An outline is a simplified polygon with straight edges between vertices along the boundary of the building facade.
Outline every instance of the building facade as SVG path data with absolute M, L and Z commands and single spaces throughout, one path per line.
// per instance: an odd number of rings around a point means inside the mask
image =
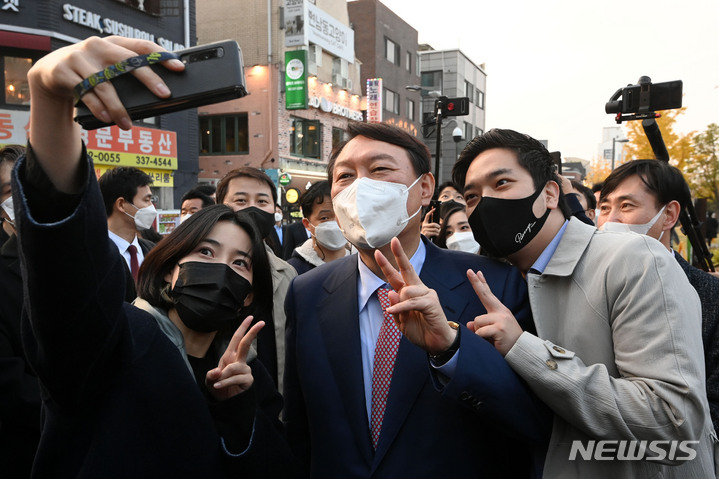
M 408 90 L 407 86 L 419 85 L 420 79 L 420 65 L 418 51 L 418 32 L 378 0 L 355 0 L 347 4 L 351 23 L 354 27 L 356 56 L 362 65 L 360 75 L 362 86 L 374 81 L 380 96 L 378 108 L 379 121 L 397 126 L 417 137 L 420 133 L 420 93 L 415 90 Z
M 485 100 L 487 75 L 483 65 L 477 65 L 460 50 L 434 50 L 430 45 L 420 45 L 421 93 L 421 114 L 422 122 L 421 137 L 432 153 L 434 162 L 436 158 L 436 128 L 434 124 L 434 107 L 437 96 L 442 95 L 450 98 L 459 97 L 469 97 L 469 115 L 446 118 L 442 121 L 441 160 L 437 180 L 438 184 L 451 180 L 451 169 L 461 151 L 469 140 L 485 132 Z M 457 142 L 451 133 L 458 127 L 462 133 Z
M 49 52 L 92 36 L 118 35 L 154 41 L 171 51 L 195 44 L 194 0 L 167 2 L 156 0 L 73 0 L 69 2 L 50 0 L 4 0 L 0 5 L 0 60 L 3 64 L 0 72 L 3 76 L 4 94 L 0 99 L 0 144 L 26 144 L 30 102 L 27 73 L 35 61 Z M 82 132 L 89 151 L 93 158 L 98 176 L 107 169 L 120 165 L 135 166 L 149 173 L 154 179 L 153 193 L 157 196 L 156 206 L 163 209 L 173 208 L 186 188 L 193 186 L 196 182 L 198 156 L 196 111 L 190 110 L 138 122 L 131 131 L 122 132 L 115 126 Z
M 215 183 L 233 168 L 245 165 L 264 169 L 278 184 L 282 206 L 297 215 L 296 199 L 314 182 L 326 178 L 326 168 L 333 147 L 345 139 L 348 121 L 363 120 L 359 70 L 354 51 L 355 39 L 350 24 L 345 0 L 202 0 L 198 2 L 198 40 L 203 43 L 229 38 L 237 40 L 243 53 L 249 95 L 244 98 L 200 108 L 200 181 Z

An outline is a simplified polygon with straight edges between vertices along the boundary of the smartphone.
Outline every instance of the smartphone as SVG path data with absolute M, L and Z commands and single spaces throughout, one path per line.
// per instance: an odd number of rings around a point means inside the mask
M 434 208 L 434 211 L 432 215 L 432 222 L 438 224 L 440 223 L 440 211 L 441 201 L 437 200 L 431 200 L 429 205 L 430 209 Z
M 235 40 L 227 40 L 181 50 L 174 52 L 185 65 L 183 72 L 173 72 L 158 64 L 150 66 L 166 83 L 171 92 L 170 98 L 158 98 L 130 73 L 115 77 L 111 81 L 117 92 L 131 119 L 136 120 L 242 97 L 247 95 L 242 54 L 239 46 Z M 81 124 L 84 129 L 89 130 L 111 125 L 96 118 L 81 101 L 77 106 L 75 121 Z
M 555 152 L 550 152 L 550 154 L 556 167 L 557 171 L 557 172 L 560 176 L 562 173 L 562 169 L 561 152 L 557 151 Z

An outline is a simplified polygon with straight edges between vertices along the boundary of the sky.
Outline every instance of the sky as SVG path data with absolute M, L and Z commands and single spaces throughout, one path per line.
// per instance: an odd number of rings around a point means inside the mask
M 449 0 L 379 0 L 419 32 L 419 43 L 429 43 L 436 50 L 459 49 L 477 65 L 484 63 L 487 75 L 486 128 L 511 128 L 548 142 L 550 151 L 560 150 L 563 158 L 574 157 L 590 160 L 597 157 L 604 127 L 616 126 L 613 116 L 604 113 L 604 105 L 618 88 L 637 83 L 640 76 L 649 76 L 653 83 L 682 80 L 686 112 L 677 119 L 675 130 L 682 133 L 704 130 L 712 122 L 719 124 L 719 0 L 650 1 L 620 0 Z

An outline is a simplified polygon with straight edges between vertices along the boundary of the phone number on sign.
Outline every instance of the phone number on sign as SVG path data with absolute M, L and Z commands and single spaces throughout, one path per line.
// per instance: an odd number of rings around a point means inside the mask
M 99 164 L 104 164 L 116 166 L 148 167 L 166 170 L 177 170 L 177 159 L 172 157 L 151 156 L 137 155 L 132 153 L 114 152 L 91 150 L 87 150 L 94 163 Z

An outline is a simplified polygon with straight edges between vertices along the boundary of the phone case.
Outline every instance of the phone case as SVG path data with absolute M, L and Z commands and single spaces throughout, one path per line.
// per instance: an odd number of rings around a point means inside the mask
M 247 95 L 241 50 L 235 40 L 227 40 L 176 51 L 180 58 L 186 66 L 182 72 L 172 72 L 158 64 L 149 66 L 164 80 L 171 92 L 171 97 L 163 99 L 158 98 L 130 73 L 118 76 L 111 81 L 132 120 L 136 120 L 242 97 Z M 96 118 L 81 101 L 77 106 L 75 120 L 88 130 L 111 125 Z

